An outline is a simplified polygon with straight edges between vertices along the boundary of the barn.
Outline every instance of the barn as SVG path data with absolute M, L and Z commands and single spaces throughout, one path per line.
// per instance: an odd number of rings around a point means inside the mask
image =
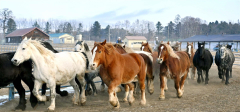
M 54 43 L 74 43 L 74 37 L 72 35 L 65 33 L 55 33 L 53 34 L 49 34 L 50 38 L 50 40 Z
M 146 37 L 142 36 L 126 36 L 123 40 L 124 44 L 128 46 L 129 47 L 136 48 L 140 48 L 142 43 L 143 42 L 147 42 L 147 41 Z
M 21 43 L 22 40 L 26 37 L 30 38 L 31 36 L 33 40 L 34 39 L 47 40 L 49 40 L 49 35 L 38 28 L 36 26 L 35 28 L 31 28 L 19 29 L 16 30 L 6 36 L 6 41 L 4 42 L 9 43 Z

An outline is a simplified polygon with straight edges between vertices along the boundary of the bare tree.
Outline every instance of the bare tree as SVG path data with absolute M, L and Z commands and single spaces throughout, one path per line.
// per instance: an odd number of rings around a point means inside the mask
M 5 39 L 5 32 L 7 28 L 7 21 L 11 18 L 13 18 L 12 11 L 7 8 L 4 8 L 4 10 L 3 8 L 1 12 L 0 10 L 0 17 L 1 25 L 3 32 L 3 36 Z

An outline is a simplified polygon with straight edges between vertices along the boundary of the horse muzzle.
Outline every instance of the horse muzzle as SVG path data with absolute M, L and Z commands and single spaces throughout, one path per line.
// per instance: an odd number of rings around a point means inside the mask
M 90 69 L 92 70 L 96 70 L 97 66 L 94 62 L 93 64 L 90 65 Z
M 18 60 L 14 59 L 11 60 L 14 65 L 19 66 L 19 64 L 20 64 Z
M 162 57 L 160 60 L 158 57 L 157 62 L 157 63 L 162 64 L 163 60 Z

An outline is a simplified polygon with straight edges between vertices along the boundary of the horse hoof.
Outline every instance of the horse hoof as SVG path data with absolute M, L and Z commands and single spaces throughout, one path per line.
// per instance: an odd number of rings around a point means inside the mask
M 94 93 L 94 96 L 97 96 L 97 93 Z
M 164 92 L 168 91 L 168 88 L 163 90 L 166 91 Z
M 119 111 L 120 106 L 119 102 L 117 105 L 113 107 L 113 110 L 117 111 L 118 109 Z
M 124 97 L 123 102 L 127 102 L 128 101 L 126 97 L 125 99 Z
M 229 85 L 231 83 L 227 82 L 226 81 L 225 85 Z
M 201 80 L 197 80 L 197 83 L 201 83 Z
M 19 106 L 15 107 L 14 111 L 24 111 L 26 109 L 26 105 L 17 105 Z
M 34 103 L 31 103 L 32 108 L 36 109 L 37 105 L 38 107 L 38 102 Z
M 144 101 L 142 100 L 139 105 L 144 106 L 146 105 L 146 101 Z
M 159 100 L 164 100 L 165 98 L 165 96 L 159 96 Z
M 48 108 L 47 112 L 55 112 L 55 110 L 49 110 Z
M 68 96 L 68 92 L 67 91 L 64 91 L 60 92 L 60 94 L 62 97 L 67 96 Z

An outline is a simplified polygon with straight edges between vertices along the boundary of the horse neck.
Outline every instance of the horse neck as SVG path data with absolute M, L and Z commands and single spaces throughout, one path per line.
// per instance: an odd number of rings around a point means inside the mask
M 104 63 L 102 63 L 105 68 L 109 68 L 107 67 L 113 63 L 115 62 L 113 61 L 117 61 L 116 58 L 117 57 L 121 56 L 121 55 L 118 51 L 114 50 L 110 53 L 112 54 L 109 54 L 105 53 L 105 58 L 103 62 Z
M 92 58 L 92 54 L 91 51 L 85 51 L 86 54 L 89 60 Z
M 40 66 L 43 66 L 48 63 L 45 62 L 52 62 L 53 58 L 52 60 L 52 56 L 43 56 L 34 45 L 31 44 L 31 48 L 34 52 L 33 51 L 30 57 L 30 58 L 33 62 L 34 68 L 40 69 Z M 54 55 L 54 53 L 50 51 L 50 55 Z

